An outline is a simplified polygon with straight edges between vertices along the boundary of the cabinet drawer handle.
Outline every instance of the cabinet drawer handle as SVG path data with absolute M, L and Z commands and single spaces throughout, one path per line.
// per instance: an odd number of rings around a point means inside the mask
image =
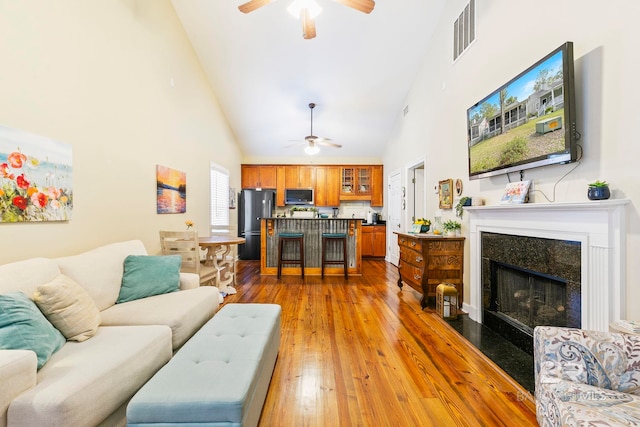
M 401 239 L 400 242 L 403 243 L 405 242 L 405 239 Z
M 421 278 L 421 276 L 417 274 L 414 274 L 414 279 L 416 280 L 420 280 Z
M 416 246 L 417 242 L 413 241 L 409 244 L 411 244 L 411 246 Z
M 423 261 L 423 257 L 421 256 L 417 256 L 416 258 L 416 262 L 421 262 Z

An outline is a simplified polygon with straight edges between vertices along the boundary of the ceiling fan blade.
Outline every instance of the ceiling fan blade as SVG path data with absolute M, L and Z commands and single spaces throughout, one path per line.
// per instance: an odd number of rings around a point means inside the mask
M 301 9 L 300 14 L 303 30 L 303 39 L 312 39 L 316 37 L 316 30 L 314 21 L 311 17 L 308 9 L 304 8 L 305 9 Z
M 340 144 L 336 144 L 338 143 L 331 142 L 331 140 L 327 138 L 319 138 L 316 140 L 316 144 L 320 145 L 333 147 L 337 148 L 341 148 L 343 146 Z
M 364 13 L 368 14 L 374 9 L 375 5 L 375 0 L 333 0 L 336 2 Z
M 271 3 L 275 1 L 276 0 L 251 0 L 239 6 L 238 7 L 239 10 L 244 13 L 248 13 L 253 11 L 261 7 Z
M 309 142 L 305 141 L 294 140 L 297 141 L 297 142 L 285 145 L 284 148 L 289 148 L 298 146 L 303 145 L 308 145 L 308 143 Z

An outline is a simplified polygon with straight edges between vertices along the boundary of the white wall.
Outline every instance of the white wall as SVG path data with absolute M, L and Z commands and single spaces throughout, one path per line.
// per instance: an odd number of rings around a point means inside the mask
M 239 188 L 241 153 L 169 0 L 102 1 L 36 0 L 21 2 L 0 0 L 0 123 L 71 144 L 73 151 L 74 206 L 72 219 L 67 222 L 0 224 L 0 263 L 36 256 L 58 256 L 75 253 L 101 244 L 127 239 L 141 239 L 151 254 L 159 252 L 158 229 L 185 229 L 184 221 L 191 218 L 201 234 L 208 235 L 209 213 L 209 163 L 214 161 L 231 170 L 231 187 Z M 158 163 L 187 173 L 187 214 L 156 215 L 155 168 Z M 235 211 L 231 211 L 231 218 L 235 224 Z
M 584 156 L 578 168 L 557 184 L 555 191 L 555 202 L 586 201 L 587 184 L 597 179 L 607 180 L 612 186 L 614 198 L 627 198 L 631 200 L 628 210 L 627 259 L 627 317 L 640 319 L 640 306 L 631 302 L 640 300 L 640 263 L 636 262 L 635 255 L 640 253 L 640 220 L 636 206 L 640 198 L 638 158 L 640 153 L 640 146 L 637 142 L 637 109 L 635 105 L 640 96 L 637 80 L 640 63 L 640 51 L 637 47 L 637 19 L 640 14 L 640 3 L 634 0 L 620 0 L 606 7 L 599 3 L 576 0 L 555 1 L 543 0 L 532 3 L 477 0 L 477 39 L 470 49 L 454 64 L 452 60 L 452 33 L 453 23 L 467 0 L 446 1 L 443 18 L 427 50 L 428 55 L 407 99 L 409 115 L 398 118 L 398 126 L 384 156 L 385 172 L 403 168 L 416 156 L 426 155 L 427 188 L 433 188 L 441 178 L 462 178 L 464 186 L 463 195 L 484 197 L 488 204 L 496 204 L 507 181 L 506 175 L 469 182 L 467 166 L 466 109 L 566 41 L 574 42 L 577 113 L 577 127 L 582 136 L 580 143 L 584 148 Z M 525 178 L 534 180 L 535 187 L 552 199 L 554 184 L 575 165 L 550 166 L 525 172 Z M 432 217 L 437 206 L 437 197 L 428 191 L 428 215 Z M 467 245 L 465 276 L 465 297 L 469 295 L 469 254 Z M 535 194 L 535 203 L 547 202 L 539 193 Z M 452 210 L 446 212 L 443 219 L 454 218 Z M 465 232 L 468 214 L 462 223 Z M 520 179 L 515 173 L 512 179 Z

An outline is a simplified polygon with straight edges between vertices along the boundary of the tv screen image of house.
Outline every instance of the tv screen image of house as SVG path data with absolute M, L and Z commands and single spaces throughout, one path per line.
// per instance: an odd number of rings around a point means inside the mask
M 573 56 L 572 42 L 567 42 L 530 67 L 467 110 L 469 178 L 475 179 L 558 163 L 568 163 L 576 160 L 575 114 Z

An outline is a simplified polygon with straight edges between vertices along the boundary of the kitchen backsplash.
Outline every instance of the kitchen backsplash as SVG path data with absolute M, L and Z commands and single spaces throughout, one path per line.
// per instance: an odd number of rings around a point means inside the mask
M 353 217 L 356 218 L 367 219 L 368 212 L 380 214 L 382 213 L 382 208 L 372 208 L 368 202 L 342 202 L 338 210 L 338 218 L 349 218 Z M 326 207 L 319 207 L 318 210 L 321 214 L 326 214 L 330 217 L 332 217 L 334 212 L 332 208 Z M 276 216 L 287 215 L 290 209 L 291 208 L 278 208 L 276 212 Z

